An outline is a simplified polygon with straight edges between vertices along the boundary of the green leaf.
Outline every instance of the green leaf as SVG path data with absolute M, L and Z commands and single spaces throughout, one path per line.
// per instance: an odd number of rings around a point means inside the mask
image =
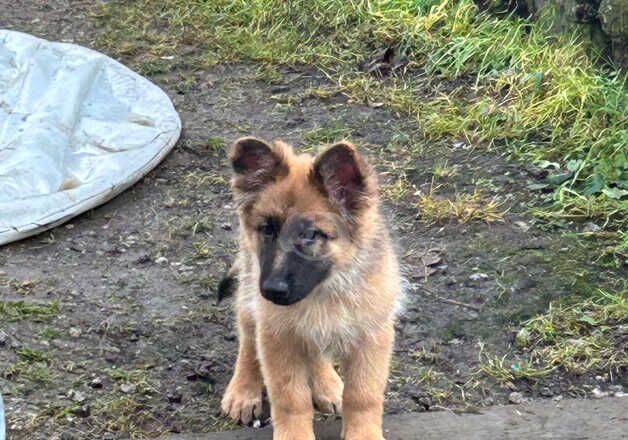
M 587 315 L 582 315 L 578 320 L 578 321 L 587 323 L 591 325 L 591 326 L 595 326 L 598 322 L 598 321 L 591 317 Z
M 547 177 L 546 181 L 554 185 L 559 185 L 564 182 L 566 181 L 573 176 L 573 172 L 569 171 L 571 172 L 566 172 L 554 174 Z
M 584 161 L 577 159 L 573 159 L 575 160 L 569 160 L 566 165 L 568 170 L 572 172 L 576 172 L 581 166 L 583 162 Z
M 620 199 L 623 197 L 628 195 L 628 190 L 626 190 L 614 187 L 613 188 L 605 187 L 602 191 L 602 193 L 606 195 L 608 197 L 614 199 Z
M 606 185 L 606 183 L 603 177 L 596 173 L 592 175 L 587 178 L 584 190 L 584 195 L 592 195 L 600 192 Z
M 549 184 L 545 183 L 529 183 L 527 186 L 528 189 L 535 191 L 537 190 L 541 190 L 549 187 Z

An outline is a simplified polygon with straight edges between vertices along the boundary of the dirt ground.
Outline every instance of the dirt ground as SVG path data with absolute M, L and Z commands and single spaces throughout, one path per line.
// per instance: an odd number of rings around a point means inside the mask
M 525 187 L 535 177 L 523 166 L 487 150 L 467 149 L 456 140 L 429 144 L 418 135 L 417 123 L 383 109 L 349 101 L 340 94 L 325 96 L 315 91 L 329 86 L 323 75 L 306 67 L 283 69 L 273 82 L 261 78 L 256 66 L 229 63 L 207 70 L 189 67 L 184 60 L 149 76 L 170 95 L 183 120 L 184 132 L 172 153 L 147 177 L 114 200 L 51 231 L 0 249 L 0 298 L 38 303 L 59 303 L 52 316 L 32 316 L 0 323 L 0 388 L 5 399 L 10 439 L 114 439 L 150 437 L 169 432 L 206 432 L 234 427 L 219 415 L 219 401 L 232 371 L 237 345 L 229 299 L 216 306 L 215 286 L 234 256 L 237 228 L 228 186 L 229 171 L 224 148 L 238 136 L 252 134 L 268 138 L 280 137 L 304 150 L 332 136 L 349 137 L 367 151 L 382 174 L 386 209 L 408 281 L 407 303 L 397 328 L 397 341 L 386 403 L 387 414 L 448 408 L 467 411 L 508 401 L 511 391 L 519 391 L 524 399 L 591 396 L 593 390 L 614 392 L 626 385 L 626 377 L 596 373 L 569 375 L 554 372 L 535 381 L 522 380 L 502 386 L 478 370 L 483 355 L 510 352 L 521 321 L 545 310 L 550 300 L 570 293 L 577 276 L 585 272 L 591 283 L 605 271 L 586 258 L 590 245 L 535 226 L 525 206 L 532 196 Z M 28 32 L 50 39 L 72 41 L 98 49 L 94 42 L 100 29 L 89 13 L 89 1 L 0 1 L 0 27 Z M 429 187 L 437 164 L 446 164 L 456 172 L 444 179 L 446 191 L 472 193 L 477 186 L 508 209 L 503 222 L 442 222 L 432 225 L 419 221 L 415 192 Z

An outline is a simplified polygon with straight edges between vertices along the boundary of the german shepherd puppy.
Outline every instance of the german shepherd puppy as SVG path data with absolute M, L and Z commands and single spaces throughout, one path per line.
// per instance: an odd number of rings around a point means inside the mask
M 222 411 L 246 424 L 261 414 L 263 385 L 268 389 L 275 440 L 313 440 L 313 405 L 323 412 L 343 414 L 342 436 L 346 440 L 382 440 L 383 401 L 393 343 L 396 308 L 400 294 L 400 273 L 387 228 L 380 215 L 377 177 L 351 143 L 343 141 L 330 146 L 315 157 L 305 154 L 295 154 L 290 146 L 280 141 L 269 143 L 250 136 L 235 141 L 229 156 L 234 172 L 232 188 L 240 222 L 240 252 L 235 264 L 238 282 L 235 302 L 239 335 L 239 352 L 234 373 L 222 400 Z M 345 384 L 334 369 L 334 358 L 339 361 Z

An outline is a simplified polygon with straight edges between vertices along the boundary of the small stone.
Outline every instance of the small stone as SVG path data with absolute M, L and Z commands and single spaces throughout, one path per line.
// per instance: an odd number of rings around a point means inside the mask
M 288 92 L 290 89 L 290 87 L 286 85 L 275 85 L 269 89 L 272 94 L 276 94 Z
M 531 227 L 527 222 L 523 221 L 515 221 L 514 224 L 518 227 L 524 232 L 527 232 L 530 228 Z
M 89 417 L 91 413 L 91 409 L 89 405 L 82 405 L 72 411 L 72 413 L 79 417 L 86 418 L 84 417 Z
M 100 377 L 96 377 L 92 379 L 90 383 L 90 387 L 97 389 L 98 389 L 103 387 L 103 383 L 101 378 Z
M 168 259 L 162 256 L 162 257 L 157 258 L 155 261 L 156 264 L 163 266 L 167 265 L 169 261 L 168 260 Z
M 9 335 L 2 330 L 0 330 L 0 346 L 4 346 L 9 340 Z
M 594 223 L 590 222 L 586 224 L 585 225 L 583 229 L 584 232 L 597 232 L 601 230 L 601 229 L 602 228 Z
M 609 396 L 609 392 L 602 391 L 597 387 L 596 387 L 592 390 L 592 394 L 594 398 L 598 399 L 603 398 Z
M 477 272 L 479 273 L 474 273 L 469 276 L 469 279 L 473 281 L 476 281 L 488 279 L 490 277 L 485 273 L 481 273 Z
M 613 384 L 615 385 L 609 385 L 609 391 L 616 395 L 619 394 L 623 393 L 623 386 L 618 384 Z
M 508 399 L 509 403 L 514 404 L 521 404 L 523 400 L 523 397 L 521 393 L 517 392 L 511 392 Z
M 232 225 L 229 223 L 223 223 L 221 226 L 222 229 L 227 231 L 231 231 L 232 229 Z
M 557 395 L 559 396 L 554 396 L 552 400 L 556 402 L 561 402 L 559 401 L 563 400 L 563 396 L 561 395 Z
M 142 254 L 135 260 L 135 264 L 143 264 L 147 263 L 151 261 L 151 259 L 150 255 L 146 254 Z
M 74 401 L 75 402 L 80 403 L 85 402 L 86 398 L 85 394 L 79 391 L 74 390 L 70 390 L 68 393 L 68 397 Z
M 134 392 L 136 387 L 132 384 L 125 383 L 125 384 L 120 385 L 120 391 L 126 394 L 128 394 Z
M 253 422 L 252 427 L 255 429 L 257 429 L 261 427 L 262 425 L 261 420 L 257 419 L 256 418 Z
M 177 404 L 181 403 L 182 399 L 182 395 L 178 391 L 174 391 L 174 392 L 168 394 L 167 397 L 168 401 L 171 403 L 175 403 Z
M 72 326 L 69 330 L 69 333 L 71 337 L 76 338 L 80 336 L 82 332 L 81 331 L 80 329 L 73 327 Z
M 552 397 L 553 395 L 553 393 L 549 387 L 543 387 L 540 391 L 540 395 L 544 397 Z

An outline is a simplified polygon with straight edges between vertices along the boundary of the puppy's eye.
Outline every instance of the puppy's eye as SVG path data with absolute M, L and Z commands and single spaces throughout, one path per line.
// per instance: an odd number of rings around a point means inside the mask
M 266 222 L 261 224 L 258 228 L 258 230 L 263 236 L 268 237 L 274 237 L 275 233 L 275 228 L 270 222 Z
M 309 228 L 302 232 L 301 236 L 303 243 L 304 244 L 309 245 L 313 244 L 315 240 L 319 239 L 323 239 L 327 238 L 327 235 L 323 232 L 319 230 L 311 228 Z

